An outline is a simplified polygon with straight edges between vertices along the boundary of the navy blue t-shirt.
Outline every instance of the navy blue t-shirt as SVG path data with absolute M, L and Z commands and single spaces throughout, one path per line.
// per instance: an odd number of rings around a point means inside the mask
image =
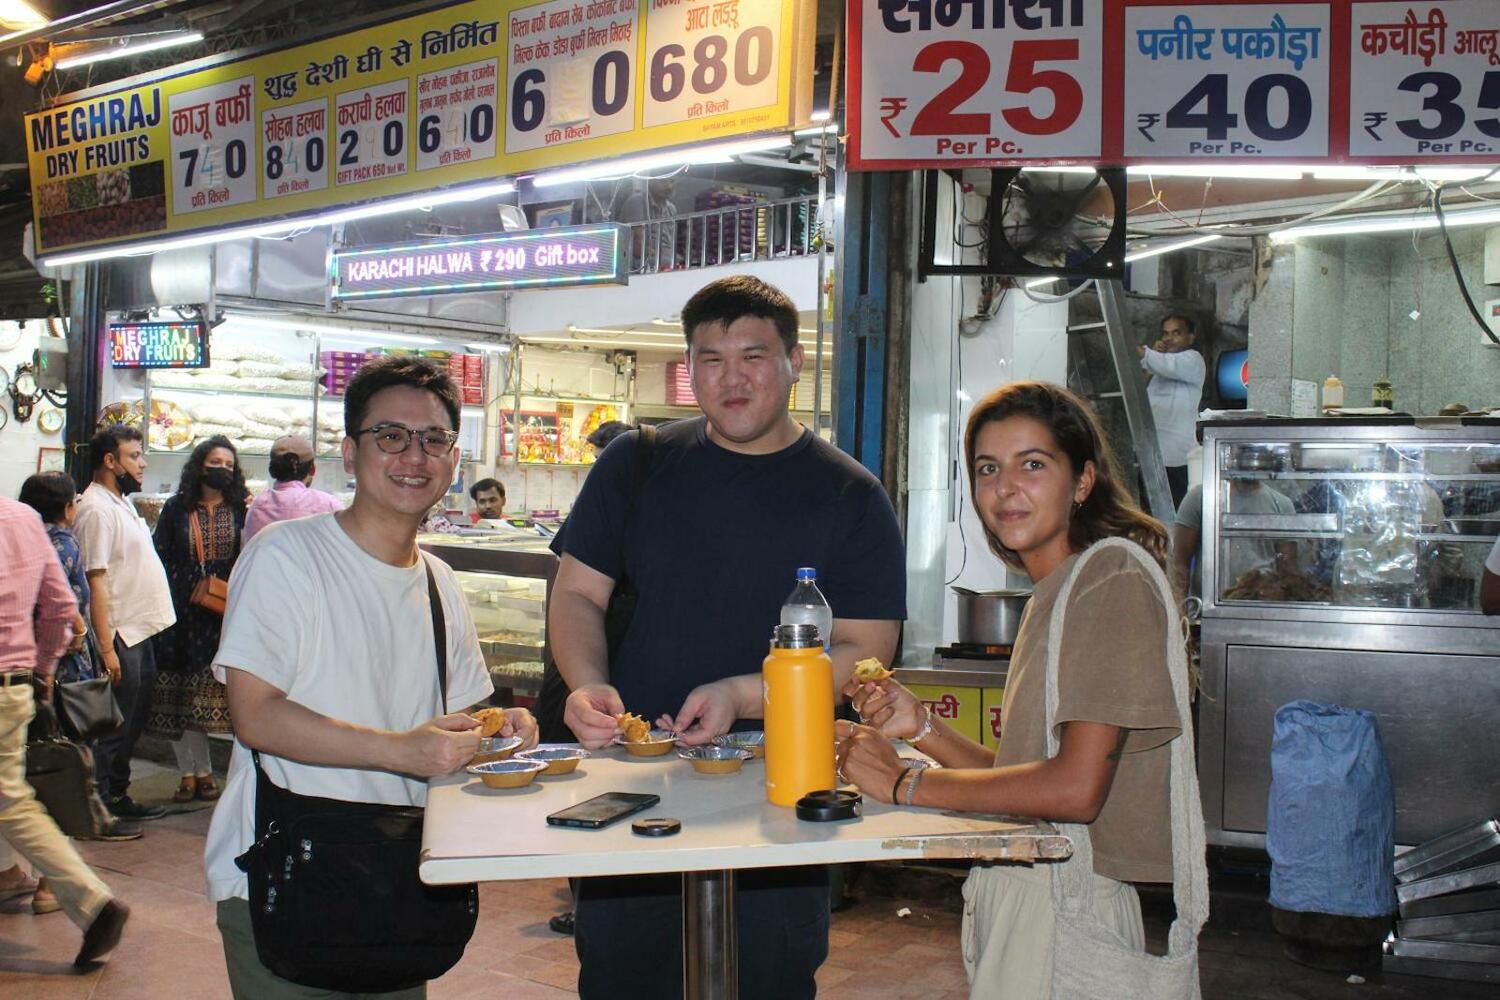
M 852 458 L 806 430 L 792 446 L 770 455 L 745 455 L 722 448 L 708 439 L 705 418 L 677 421 L 659 428 L 648 475 L 623 538 L 638 432 L 623 434 L 608 446 L 586 478 L 560 539 L 562 551 L 614 580 L 627 575 L 639 593 L 636 611 L 609 676 L 628 710 L 651 720 L 678 712 L 691 689 L 714 680 L 760 671 L 782 603 L 796 586 L 795 569 L 812 565 L 836 619 L 905 620 L 905 554 L 894 510 L 880 482 Z

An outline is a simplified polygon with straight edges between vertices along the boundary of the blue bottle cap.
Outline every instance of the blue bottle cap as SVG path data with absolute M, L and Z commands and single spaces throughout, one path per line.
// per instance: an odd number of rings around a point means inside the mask
M 815 582 L 817 577 L 816 569 L 812 567 L 799 567 L 796 572 L 798 582 Z

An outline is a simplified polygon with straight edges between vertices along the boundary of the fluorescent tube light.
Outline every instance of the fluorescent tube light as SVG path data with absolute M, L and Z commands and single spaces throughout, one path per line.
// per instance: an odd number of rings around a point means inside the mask
M 831 115 L 830 111 L 823 109 L 811 111 L 808 119 L 813 122 L 818 122 L 830 120 Z
M 1434 213 L 1422 208 L 1419 213 L 1410 211 L 1353 217 L 1292 227 L 1269 234 L 1273 243 L 1287 243 L 1299 238 L 1331 235 L 1353 235 L 1435 229 L 1440 225 Z M 1483 224 L 1500 223 L 1500 207 L 1465 211 L 1444 210 L 1446 223 L 1449 228 Z
M 430 336 L 368 329 L 360 326 L 346 325 L 326 320 L 308 321 L 242 313 L 231 313 L 227 320 L 232 325 L 245 325 L 269 329 L 316 333 L 322 336 L 358 341 L 372 340 L 429 345 L 442 343 L 441 339 Z
M 831 123 L 795 130 L 792 134 L 797 137 L 807 137 L 828 134 L 833 134 L 838 132 L 838 125 L 834 123 Z
M 1159 243 L 1131 253 L 1127 253 L 1124 260 L 1127 264 L 1184 249 L 1213 242 L 1223 238 L 1222 234 L 1207 234 L 1175 241 Z M 1029 289 L 1045 286 L 1061 279 L 1056 277 L 1042 277 L 1026 282 L 1024 287 Z
M 109 60 L 128 57 L 172 47 L 201 42 L 205 37 L 200 31 L 167 33 L 144 37 L 138 40 L 125 39 L 96 48 L 64 56 L 55 62 L 55 70 L 65 70 Z
M 508 181 L 427 193 L 376 203 L 335 210 L 308 217 L 228 228 L 176 238 L 167 237 L 153 242 L 150 246 L 106 247 L 48 255 L 39 262 L 44 266 L 54 267 L 124 256 L 136 256 L 170 250 L 236 240 L 285 234 L 293 231 L 445 204 L 468 201 L 514 193 L 514 185 Z
M 481 343 L 468 343 L 464 345 L 466 349 L 484 353 L 492 353 L 505 354 L 511 352 L 511 344 Z
M 0 24 L 17 28 L 30 28 L 46 24 L 49 19 L 24 0 L 0 0 Z
M 792 145 L 788 136 L 774 136 L 741 141 L 714 144 L 643 156 L 623 158 L 571 168 L 550 171 L 534 176 L 533 183 L 536 188 L 543 188 L 607 178 L 620 177 L 643 172 L 699 164 L 730 162 L 733 156 L 782 148 Z

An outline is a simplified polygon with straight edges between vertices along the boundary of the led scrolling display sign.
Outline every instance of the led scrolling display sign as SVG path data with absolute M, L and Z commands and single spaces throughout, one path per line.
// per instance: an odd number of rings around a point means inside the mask
M 575 227 L 560 227 L 509 234 L 436 241 L 335 252 L 332 259 L 332 296 L 337 299 L 361 299 L 460 292 L 616 283 L 628 283 L 623 260 L 623 225 L 601 224 Z
M 108 326 L 112 368 L 203 368 L 209 366 L 209 343 L 206 325 L 201 322 L 142 322 L 138 323 L 113 323 Z

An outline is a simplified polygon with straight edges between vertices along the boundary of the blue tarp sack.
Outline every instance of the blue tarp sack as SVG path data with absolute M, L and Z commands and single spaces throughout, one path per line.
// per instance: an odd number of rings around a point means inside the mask
M 1272 753 L 1272 779 L 1268 805 L 1267 846 L 1272 861 L 1270 903 L 1281 910 L 1359 917 L 1381 917 L 1397 909 L 1394 885 L 1394 795 L 1392 777 L 1372 712 L 1300 700 L 1283 705 L 1275 714 Z

